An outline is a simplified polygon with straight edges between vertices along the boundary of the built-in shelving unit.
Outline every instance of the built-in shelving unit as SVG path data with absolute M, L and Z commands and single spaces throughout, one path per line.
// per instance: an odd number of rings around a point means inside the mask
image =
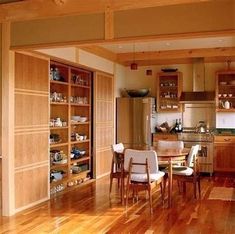
M 157 73 L 157 111 L 160 112 L 177 112 L 181 111 L 181 106 L 179 102 L 179 98 L 182 91 L 182 73 L 180 72 L 161 72 Z
M 219 112 L 235 112 L 235 70 L 228 70 L 226 71 L 218 71 L 216 74 L 216 111 Z
M 91 179 L 91 97 L 91 92 L 92 72 L 80 68 L 65 64 L 60 63 L 55 61 L 51 61 L 50 66 L 50 183 L 51 187 L 50 191 L 51 195 L 57 194 L 59 192 L 67 190 L 74 186 L 79 185 Z

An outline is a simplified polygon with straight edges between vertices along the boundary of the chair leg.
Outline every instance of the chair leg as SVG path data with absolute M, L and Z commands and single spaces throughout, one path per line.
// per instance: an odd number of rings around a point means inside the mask
M 161 181 L 160 183 L 161 194 L 162 200 L 162 204 L 164 207 L 164 189 Z
M 200 182 L 200 178 L 198 178 L 198 187 L 199 197 L 201 200 L 201 189 Z
M 109 195 L 111 194 L 112 188 L 113 178 L 114 177 L 110 176 L 110 182 Z
M 150 213 L 153 214 L 152 201 L 152 194 L 150 186 L 148 189 L 149 196 L 150 208 Z
M 126 204 L 126 210 L 128 206 L 129 190 L 129 183 L 127 183 L 126 190 L 126 198 L 125 202 Z
M 194 198 L 196 199 L 197 198 L 196 191 L 196 181 L 193 182 L 194 190 Z
M 179 193 L 181 193 L 181 184 L 179 180 L 177 180 L 177 182 Z

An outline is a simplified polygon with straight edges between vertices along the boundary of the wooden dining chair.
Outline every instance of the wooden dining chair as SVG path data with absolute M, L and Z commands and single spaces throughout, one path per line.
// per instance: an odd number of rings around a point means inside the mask
M 129 192 L 132 188 L 133 192 L 133 196 L 136 196 L 138 200 L 138 190 L 147 190 L 149 196 L 150 210 L 151 214 L 153 212 L 152 203 L 152 193 L 153 189 L 157 187 L 158 183 L 161 189 L 162 203 L 164 200 L 164 195 L 163 182 L 164 172 L 159 171 L 158 164 L 157 155 L 155 151 L 149 150 L 140 150 L 126 149 L 124 157 L 124 170 L 128 172 L 127 178 L 126 193 L 126 208 L 128 205 Z
M 124 173 L 123 166 L 123 158 L 120 157 L 119 154 L 124 152 L 124 147 L 123 143 L 119 143 L 117 144 L 113 144 L 111 147 L 113 156 L 111 165 L 110 180 L 110 186 L 109 193 L 111 194 L 112 189 L 112 185 L 113 181 L 114 178 L 118 180 L 118 188 L 120 188 L 120 181 L 122 177 L 122 176 L 126 176 L 122 173 Z
M 184 166 L 176 166 L 178 165 L 173 166 L 173 172 L 172 170 L 173 178 L 174 179 L 175 179 L 183 184 L 183 188 L 184 194 L 186 191 L 186 183 L 191 182 L 189 183 L 193 183 L 194 191 L 194 198 L 196 199 L 197 197 L 196 192 L 197 188 L 197 184 L 198 184 L 198 188 L 199 198 L 201 197 L 200 178 L 200 171 L 199 167 L 198 158 L 197 158 L 200 145 L 195 145 L 193 146 L 192 146 L 186 162 L 186 165 Z

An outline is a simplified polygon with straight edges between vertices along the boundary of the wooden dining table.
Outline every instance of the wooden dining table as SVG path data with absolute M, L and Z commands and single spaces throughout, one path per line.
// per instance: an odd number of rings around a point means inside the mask
M 151 146 L 140 146 L 134 145 L 136 146 L 128 147 L 129 149 L 144 150 L 153 150 L 156 152 L 158 159 L 158 161 L 163 161 L 168 163 L 168 208 L 171 208 L 172 206 L 172 187 L 173 183 L 172 172 L 172 164 L 175 162 L 181 162 L 186 159 L 186 158 L 189 153 L 190 149 L 189 148 L 179 149 L 170 148 L 172 149 L 158 149 L 157 147 Z M 124 201 L 124 173 L 125 175 L 124 168 L 122 169 L 123 173 L 122 179 L 121 182 L 121 200 Z M 125 151 L 120 153 L 119 154 L 123 161 L 124 163 L 124 159 Z

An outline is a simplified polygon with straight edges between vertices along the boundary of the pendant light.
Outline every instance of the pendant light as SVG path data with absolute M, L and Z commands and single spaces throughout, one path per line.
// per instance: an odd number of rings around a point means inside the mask
M 146 72 L 146 76 L 152 76 L 152 69 L 147 69 Z M 150 63 L 149 55 L 150 51 L 149 44 L 148 45 L 148 53 L 147 51 L 148 55 L 148 60 Z
M 138 65 L 135 61 L 135 42 L 133 45 L 133 61 L 130 66 L 130 69 L 133 70 L 137 70 L 138 69 Z

